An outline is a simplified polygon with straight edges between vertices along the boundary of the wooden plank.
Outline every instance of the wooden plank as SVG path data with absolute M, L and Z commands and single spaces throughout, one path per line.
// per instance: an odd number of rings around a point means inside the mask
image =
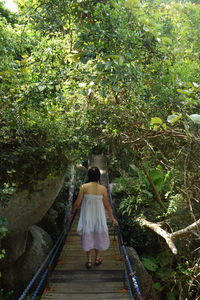
M 123 289 L 124 287 L 123 283 L 121 282 L 108 282 L 92 281 L 85 280 L 83 281 L 78 281 L 66 282 L 52 283 L 51 281 L 50 288 L 54 291 L 62 291 L 62 293 L 70 293 L 81 294 L 85 292 L 88 293 L 106 293 L 104 292 L 111 293 L 116 293 Z
M 126 300 L 130 300 L 130 296 L 126 293 L 121 293 L 121 292 L 119 293 L 104 293 L 98 294 L 94 293 L 88 294 L 73 294 L 67 293 L 69 294 L 57 293 L 50 293 L 43 297 L 42 299 L 47 300 L 88 300 Z
M 75 271 L 69 270 L 55 270 L 51 278 L 51 283 L 58 282 L 60 279 L 60 282 L 82 281 L 93 281 L 110 282 L 114 281 L 123 282 L 123 276 L 124 274 L 122 270 L 115 270 L 115 272 L 113 272 L 113 270 L 96 270 L 91 272 L 80 270 L 78 272 L 74 270 Z
M 56 267 L 49 281 L 49 285 L 46 293 L 44 293 L 41 299 L 46 300 L 119 300 L 125 299 L 126 300 L 131 299 L 126 289 L 124 289 L 124 269 L 119 250 L 118 242 L 112 226 L 109 226 L 110 245 L 109 249 L 101 253 L 104 262 L 99 266 L 94 266 L 94 259 L 95 255 L 94 251 L 92 259 L 93 265 L 91 269 L 85 269 L 86 255 L 81 246 L 80 236 L 77 235 L 76 230 L 78 222 L 78 216 L 77 214 L 69 233 L 60 256 Z
M 81 270 L 85 269 L 85 264 L 84 264 L 80 266 L 80 263 L 76 263 L 78 264 L 66 264 L 60 265 L 57 267 L 55 268 L 58 270 Z M 117 266 L 113 266 L 111 263 L 108 265 L 103 265 L 101 266 L 101 270 L 109 270 L 107 269 L 115 271 L 116 270 L 120 270 L 120 266 L 116 265 Z M 94 268 L 90 268 L 92 269 L 88 269 L 88 272 L 93 272 Z

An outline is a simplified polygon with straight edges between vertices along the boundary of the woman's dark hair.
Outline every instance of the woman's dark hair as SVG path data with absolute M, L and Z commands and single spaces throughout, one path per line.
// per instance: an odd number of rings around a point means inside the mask
M 88 172 L 88 178 L 87 182 L 93 182 L 100 181 L 100 175 L 101 177 L 100 171 L 97 167 L 93 167 L 89 169 Z

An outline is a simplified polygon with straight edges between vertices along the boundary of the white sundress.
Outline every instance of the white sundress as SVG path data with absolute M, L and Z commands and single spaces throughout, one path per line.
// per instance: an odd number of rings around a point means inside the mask
M 81 237 L 82 246 L 84 251 L 88 251 L 92 249 L 96 249 L 102 251 L 108 249 L 110 243 L 107 224 L 106 219 L 105 209 L 103 203 L 103 195 L 84 194 L 84 197 L 82 201 L 80 216 L 77 228 L 77 232 Z

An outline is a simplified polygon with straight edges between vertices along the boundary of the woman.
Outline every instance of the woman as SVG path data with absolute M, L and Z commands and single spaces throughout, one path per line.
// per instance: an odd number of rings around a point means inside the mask
M 105 209 L 107 208 L 108 214 L 114 225 L 118 225 L 118 221 L 114 218 L 111 207 L 108 200 L 107 190 L 105 186 L 99 184 L 100 176 L 100 172 L 97 167 L 93 167 L 88 170 L 88 183 L 82 185 L 79 192 L 78 196 L 73 206 L 72 210 L 72 214 L 81 206 L 81 210 L 77 230 L 78 233 L 81 237 L 82 247 L 86 252 L 87 258 L 86 267 L 91 269 L 92 265 L 91 257 L 93 248 L 95 251 L 95 265 L 97 266 L 102 263 L 102 259 L 100 256 L 100 251 L 108 249 L 110 241 L 109 240 L 108 229 L 106 221 Z

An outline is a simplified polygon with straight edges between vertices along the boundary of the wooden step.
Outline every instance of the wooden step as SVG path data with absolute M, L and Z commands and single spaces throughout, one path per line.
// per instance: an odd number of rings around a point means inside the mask
M 114 235 L 112 227 L 110 229 L 110 248 L 106 251 L 102 252 L 103 262 L 100 266 L 94 266 L 94 252 L 93 255 L 93 266 L 90 270 L 85 268 L 86 256 L 84 251 L 82 250 L 80 238 L 76 233 L 78 215 L 77 215 L 67 239 L 66 240 L 62 251 L 57 263 L 57 265 L 49 280 L 49 285 L 40 299 L 47 300 L 68 300 L 99 300 L 130 299 L 128 292 L 124 287 L 125 286 L 124 277 L 124 270 L 123 263 L 119 251 L 118 241 Z
M 103 293 L 86 293 L 77 294 L 63 293 L 59 293 L 55 292 L 53 293 L 49 293 L 48 296 L 43 296 L 42 299 L 49 300 L 124 300 L 130 300 L 130 297 L 126 294 L 120 292 L 116 293 L 107 293 L 109 292 Z
M 94 252 L 92 259 L 93 265 L 91 269 L 85 269 L 86 256 L 81 246 L 80 236 L 77 235 L 76 230 L 79 216 L 77 214 L 64 245 L 63 249 L 57 263 L 56 267 L 49 280 L 49 284 L 42 295 L 41 299 L 46 300 L 124 300 L 130 299 L 129 292 L 125 289 L 124 274 L 124 263 L 122 260 L 120 255 L 118 241 L 114 230 L 109 221 L 108 222 L 109 226 L 110 246 L 108 250 L 100 253 L 103 258 L 103 263 L 98 266 L 94 266 Z M 106 174 L 100 167 L 101 171 Z M 99 165 L 101 161 L 99 157 Z

